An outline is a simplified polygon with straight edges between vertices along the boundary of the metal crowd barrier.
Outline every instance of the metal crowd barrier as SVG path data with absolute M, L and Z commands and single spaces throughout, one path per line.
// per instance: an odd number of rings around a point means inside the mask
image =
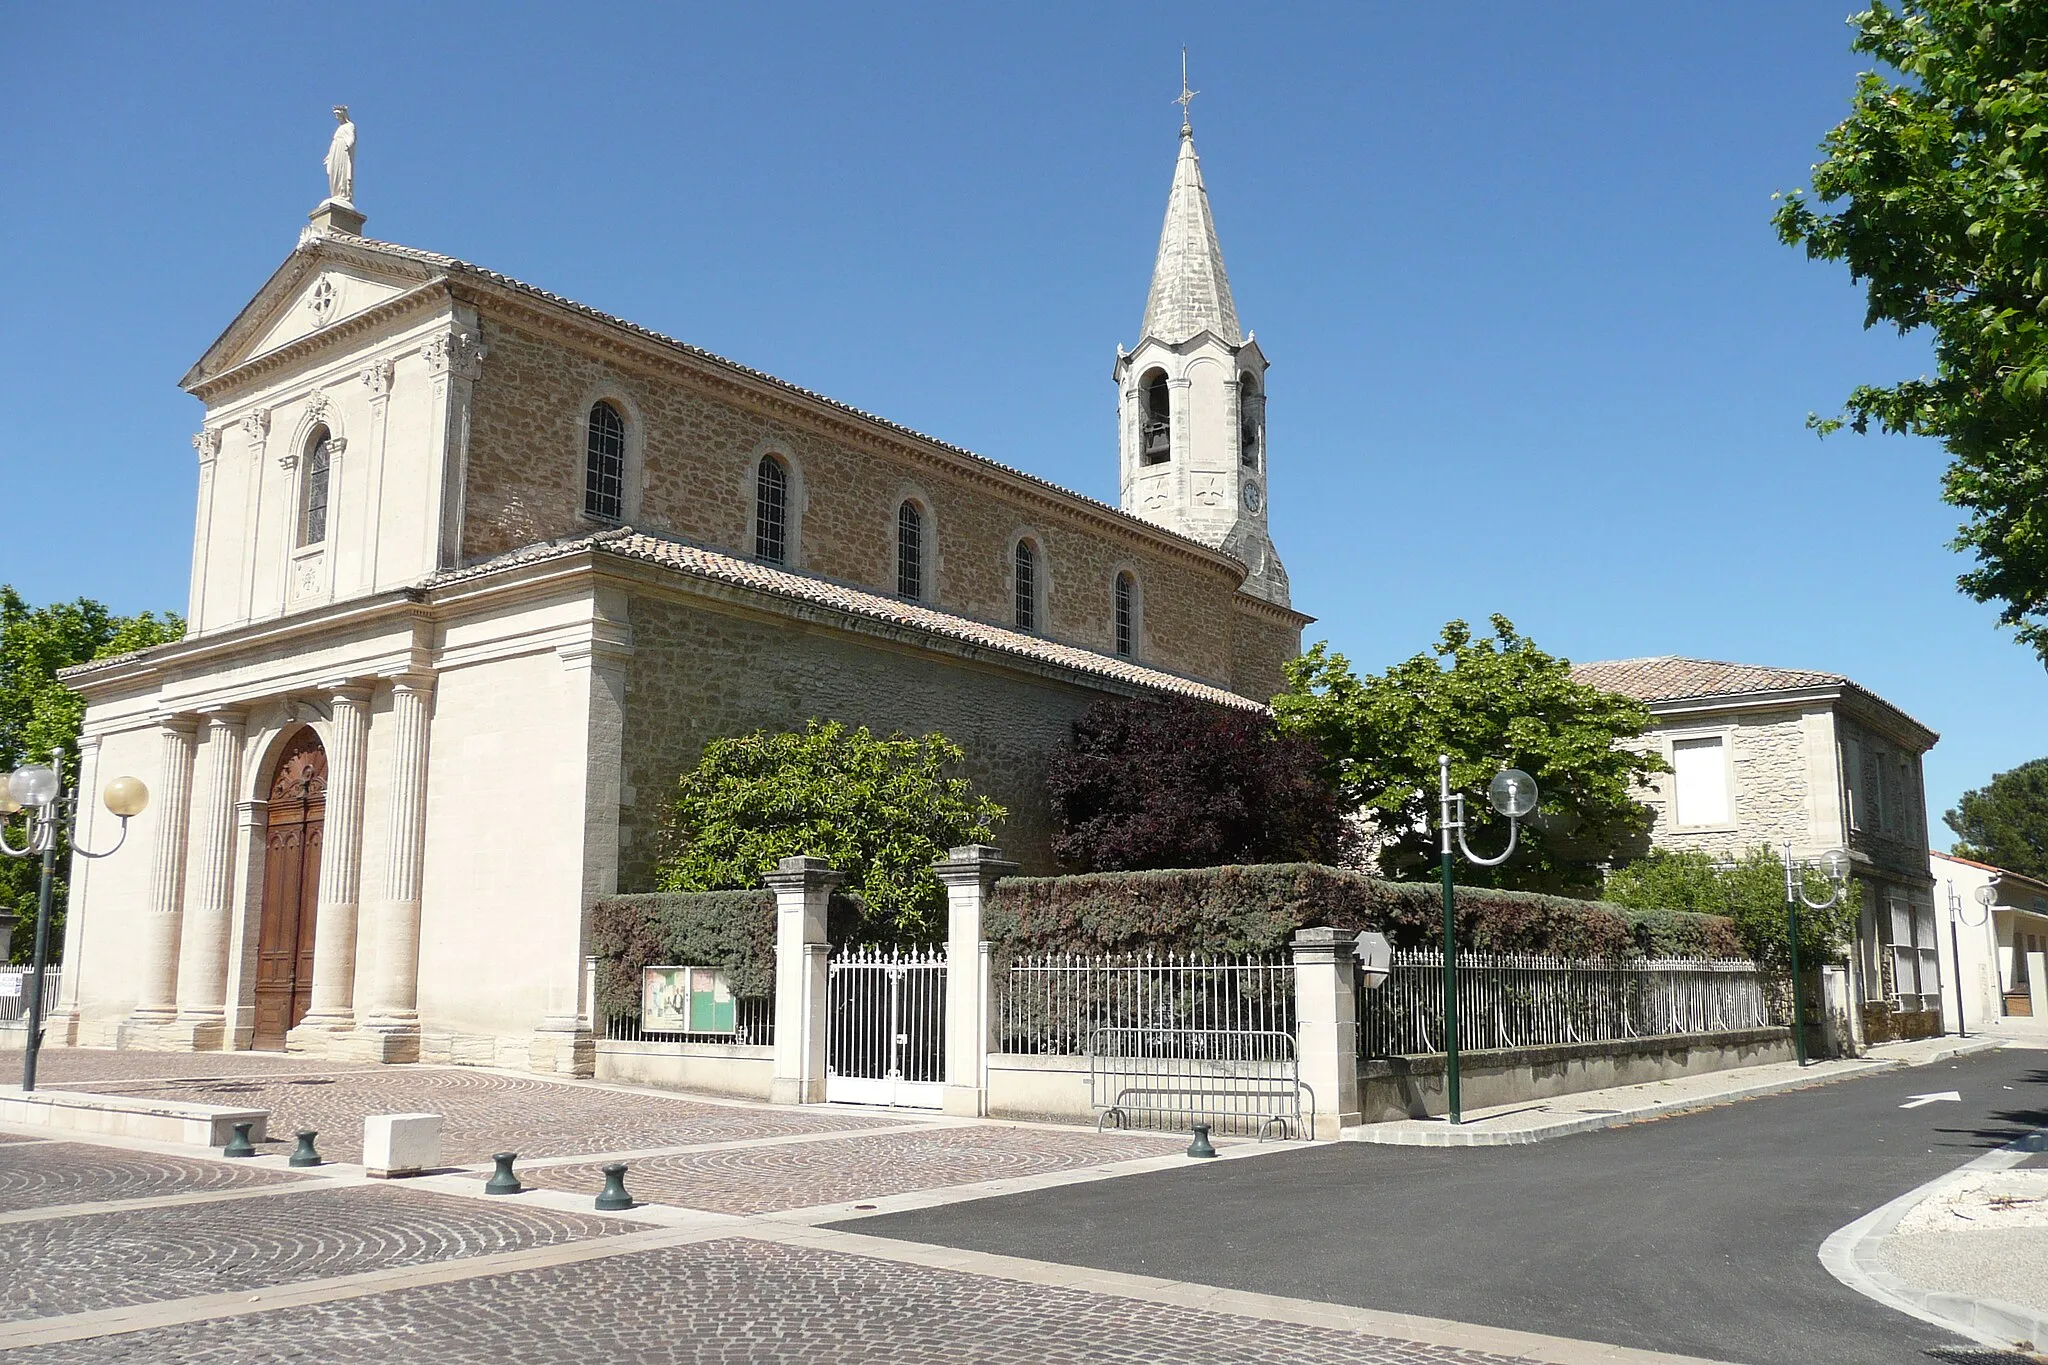
M 1094 1030 L 1088 1038 L 1091 1102 L 1099 1110 L 1098 1131 L 1109 1125 L 1129 1129 L 1134 1116 L 1148 1117 L 1156 1127 L 1185 1128 L 1202 1119 L 1218 1132 L 1254 1132 L 1262 1140 L 1272 1130 L 1284 1138 L 1314 1132 L 1315 1098 L 1312 1088 L 1301 1082 L 1294 1037 L 1282 1031 L 1118 1027 Z

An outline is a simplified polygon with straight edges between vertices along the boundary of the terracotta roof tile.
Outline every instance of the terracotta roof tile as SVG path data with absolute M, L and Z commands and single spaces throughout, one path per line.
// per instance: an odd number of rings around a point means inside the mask
M 621 527 L 569 539 L 537 543 L 463 569 L 443 571 L 420 584 L 429 589 L 470 580 L 518 566 L 594 551 L 666 567 L 690 575 L 829 608 L 1143 688 L 1186 696 L 1240 709 L 1264 709 L 1259 702 L 1215 686 L 1100 653 L 677 540 Z
M 1786 669 L 1674 656 L 1652 657 L 1590 663 L 1577 666 L 1572 671 L 1574 681 L 1648 702 L 1727 696 L 1812 687 L 1853 685 L 1845 676 L 1818 671 Z

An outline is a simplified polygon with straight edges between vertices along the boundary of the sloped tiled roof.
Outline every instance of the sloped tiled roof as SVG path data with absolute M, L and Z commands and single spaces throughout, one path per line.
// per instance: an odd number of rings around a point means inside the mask
M 1062 643 L 677 540 L 620 527 L 575 538 L 538 543 L 465 568 L 440 572 L 421 583 L 429 589 L 482 577 L 511 568 L 594 551 L 666 567 L 682 573 L 899 626 L 1151 690 L 1172 693 L 1241 709 L 1262 709 L 1260 703 L 1218 687 L 1069 644 Z
M 1241 346 L 1243 339 L 1190 129 L 1184 128 L 1140 335 L 1176 345 L 1208 330 L 1230 347 Z
M 1816 671 L 1788 669 L 1672 656 L 1659 656 L 1583 664 L 1572 669 L 1572 677 L 1579 683 L 1628 696 L 1647 703 L 1815 687 L 1852 685 L 1844 675 Z

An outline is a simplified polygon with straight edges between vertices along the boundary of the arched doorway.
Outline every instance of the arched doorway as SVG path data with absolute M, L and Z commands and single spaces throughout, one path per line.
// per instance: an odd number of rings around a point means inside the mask
M 253 1049 L 284 1050 L 286 1032 L 302 1020 L 310 1004 L 327 766 L 324 748 L 312 728 L 304 728 L 288 742 L 280 756 L 268 798 L 266 854 L 257 961 Z

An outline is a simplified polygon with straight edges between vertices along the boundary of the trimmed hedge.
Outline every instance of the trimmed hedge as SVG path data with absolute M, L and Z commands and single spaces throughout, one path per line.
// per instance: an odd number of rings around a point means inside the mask
M 596 958 L 596 1004 L 599 1017 L 638 1019 L 641 1012 L 641 968 L 651 965 L 701 965 L 724 969 L 735 997 L 764 998 L 774 994 L 775 904 L 773 893 L 760 889 L 613 896 L 599 901 L 591 909 L 589 950 Z M 828 910 L 828 933 L 834 942 L 841 942 L 860 923 L 865 907 L 858 896 L 835 892 Z
M 1435 884 L 1397 883 L 1318 864 L 1277 864 L 1003 880 L 994 889 L 983 927 L 1001 961 L 1033 953 L 1154 951 L 1242 953 L 1280 951 L 1301 926 L 1383 931 L 1398 948 L 1429 947 L 1441 942 L 1441 890 Z M 1722 917 L 1671 911 L 1634 911 L 1613 905 L 1531 893 L 1459 887 L 1455 899 L 1455 932 L 1460 947 L 1481 952 L 1535 952 L 1567 957 L 1747 957 L 1732 922 Z

